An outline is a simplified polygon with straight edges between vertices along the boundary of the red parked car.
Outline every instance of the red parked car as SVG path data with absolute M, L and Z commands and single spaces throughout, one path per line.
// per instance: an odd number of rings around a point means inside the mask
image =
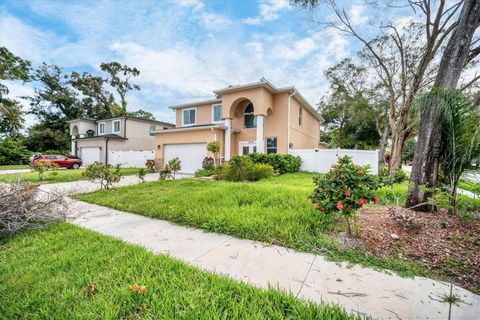
M 82 165 L 82 161 L 80 159 L 76 158 L 70 158 L 66 156 L 62 155 L 39 155 L 33 159 L 32 163 L 39 162 L 47 162 L 47 161 L 55 163 L 60 167 L 64 167 L 70 169 L 78 169 Z

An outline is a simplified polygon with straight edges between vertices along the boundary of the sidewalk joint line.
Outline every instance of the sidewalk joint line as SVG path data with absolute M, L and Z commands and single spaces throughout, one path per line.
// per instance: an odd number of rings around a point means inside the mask
M 233 238 L 234 237 L 228 236 L 229 237 L 217 245 L 210 249 L 193 260 L 190 262 L 192 263 L 196 261 L 212 251 L 219 247 L 225 243 Z
M 303 280 L 298 292 L 297 293 L 295 296 L 295 297 L 299 297 L 298 296 L 301 292 L 309 274 L 317 257 L 316 254 L 313 259 L 305 276 L 304 280 Z

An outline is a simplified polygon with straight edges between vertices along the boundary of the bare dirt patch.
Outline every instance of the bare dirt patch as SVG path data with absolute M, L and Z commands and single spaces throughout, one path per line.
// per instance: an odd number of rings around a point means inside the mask
M 480 220 L 464 221 L 458 216 L 449 214 L 445 212 L 431 213 L 421 213 L 399 208 L 385 207 L 373 207 L 360 210 L 357 217 L 357 222 L 361 228 L 360 240 L 369 251 L 378 256 L 398 256 L 421 263 L 427 267 L 451 278 L 454 283 L 480 293 Z

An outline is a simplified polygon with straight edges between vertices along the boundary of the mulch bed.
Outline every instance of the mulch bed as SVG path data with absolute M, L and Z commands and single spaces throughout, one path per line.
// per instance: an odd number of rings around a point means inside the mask
M 357 216 L 357 222 L 361 227 L 360 241 L 369 251 L 378 256 L 398 256 L 418 262 L 449 277 L 456 284 L 480 293 L 480 220 L 464 221 L 457 215 L 452 215 L 446 212 L 431 213 L 415 212 L 408 209 L 385 207 L 363 208 Z

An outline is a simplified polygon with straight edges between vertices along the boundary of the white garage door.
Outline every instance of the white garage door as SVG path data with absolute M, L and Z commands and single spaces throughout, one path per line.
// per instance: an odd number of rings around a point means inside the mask
M 165 159 L 165 163 L 174 158 L 177 157 L 181 160 L 181 168 L 180 172 L 187 173 L 193 173 L 202 167 L 202 163 L 203 159 L 207 156 L 206 144 L 197 143 L 199 144 L 177 144 L 165 145 L 164 155 Z
M 81 150 L 81 155 L 82 161 L 84 166 L 91 164 L 96 161 L 100 161 L 100 148 L 98 147 L 83 147 Z

